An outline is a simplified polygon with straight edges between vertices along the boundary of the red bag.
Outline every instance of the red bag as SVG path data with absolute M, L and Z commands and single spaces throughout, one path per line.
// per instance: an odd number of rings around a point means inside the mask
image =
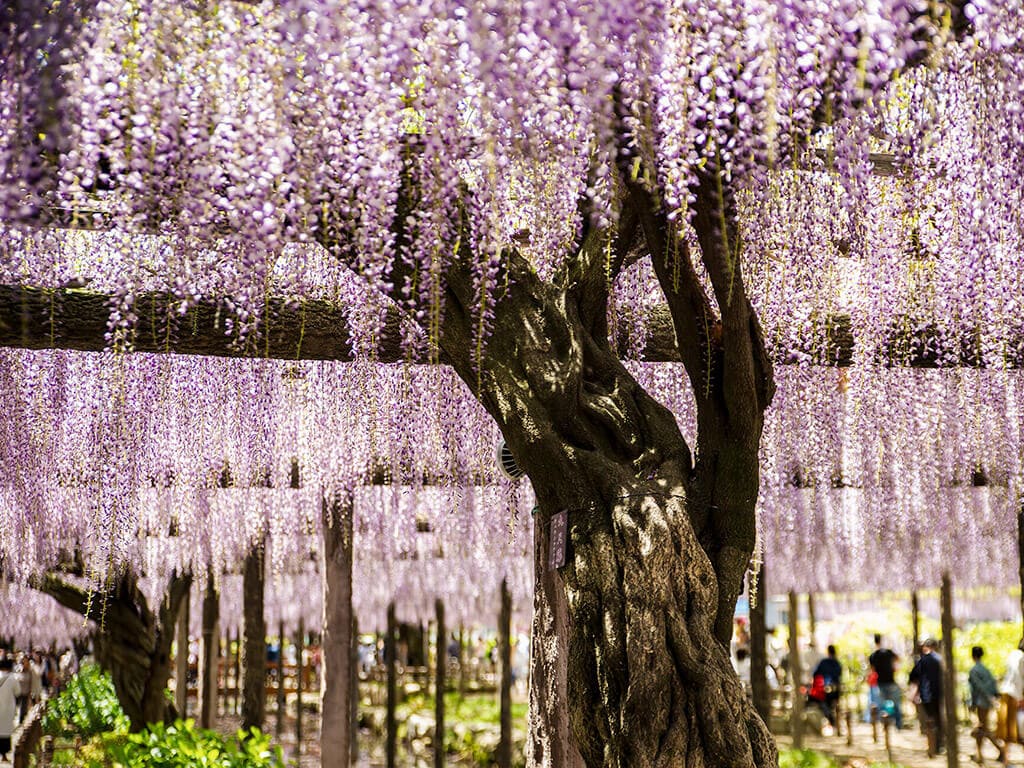
M 811 687 L 808 693 L 808 698 L 815 701 L 825 701 L 826 696 L 825 683 L 823 675 L 814 675 Z

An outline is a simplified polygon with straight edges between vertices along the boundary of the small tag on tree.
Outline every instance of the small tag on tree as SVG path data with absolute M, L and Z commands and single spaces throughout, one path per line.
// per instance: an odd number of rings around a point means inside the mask
M 566 557 L 567 529 L 567 510 L 560 510 L 552 515 L 550 523 L 550 530 L 549 569 L 560 569 L 565 565 Z

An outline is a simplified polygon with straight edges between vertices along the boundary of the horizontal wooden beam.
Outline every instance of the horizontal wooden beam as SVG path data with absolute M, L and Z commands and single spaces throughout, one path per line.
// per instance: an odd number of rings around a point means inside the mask
M 179 301 L 165 293 L 144 293 L 137 298 L 134 309 L 139 318 L 128 339 L 132 351 L 230 357 L 349 362 L 354 360 L 346 308 L 325 300 L 307 300 L 297 304 L 278 299 L 271 299 L 260 332 L 242 343 L 225 326 L 230 313 L 214 301 L 195 303 L 183 314 L 178 313 Z M 110 348 L 111 297 L 82 288 L 51 289 L 0 285 L 0 347 L 100 351 Z M 909 334 L 895 330 L 882 354 L 884 364 L 920 367 L 958 366 L 975 368 L 984 366 L 975 338 L 964 339 L 954 354 L 940 355 L 937 335 L 926 329 Z M 853 363 L 855 341 L 849 316 L 834 314 L 813 327 L 797 353 L 776 356 L 776 365 L 796 364 L 808 360 L 820 365 L 846 367 Z M 642 362 L 680 362 L 668 307 L 656 307 L 647 312 L 645 348 L 635 359 Z M 443 354 L 433 361 L 427 354 L 412 358 L 402 349 L 399 313 L 394 309 L 388 312 L 383 331 L 375 341 L 376 362 L 445 363 Z M 1024 342 L 1015 356 L 1004 361 L 1010 368 L 1024 367 Z M 617 349 L 627 350 L 626 323 L 618 323 Z
M 178 300 L 164 293 L 143 293 L 133 305 L 139 318 L 130 335 L 131 349 L 141 352 L 296 360 L 354 361 L 346 309 L 334 303 L 320 300 L 308 300 L 298 304 L 273 299 L 269 304 L 261 333 L 242 344 L 227 331 L 225 322 L 231 314 L 214 301 L 193 304 L 183 315 L 177 311 Z M 109 327 L 112 297 L 87 290 L 74 288 L 50 289 L 0 285 L 0 346 L 30 349 L 66 349 L 82 351 L 102 351 L 112 346 Z M 679 362 L 674 333 L 666 308 L 651 314 L 646 350 L 640 359 L 649 362 Z M 375 360 L 384 363 L 400 362 L 427 363 L 430 356 L 408 357 L 402 348 L 398 310 L 388 312 L 383 332 L 375 342 Z M 625 331 L 620 344 L 625 348 Z
M 271 359 L 349 361 L 354 359 L 345 309 L 333 303 L 319 300 L 307 300 L 297 305 L 280 300 L 272 300 L 268 305 L 262 332 L 242 344 L 227 330 L 226 321 L 231 315 L 216 302 L 203 302 L 192 305 L 184 314 L 177 313 L 177 299 L 162 293 L 147 293 L 139 296 L 134 305 L 138 320 L 130 335 L 131 346 L 134 351 L 227 357 L 262 357 Z M 100 351 L 110 347 L 111 297 L 81 289 L 44 289 L 15 286 L 0 286 L 0 346 L 34 349 L 67 349 L 83 351 Z M 376 344 L 377 359 L 383 363 L 404 360 L 400 340 L 398 313 L 394 311 L 388 314 L 384 330 Z

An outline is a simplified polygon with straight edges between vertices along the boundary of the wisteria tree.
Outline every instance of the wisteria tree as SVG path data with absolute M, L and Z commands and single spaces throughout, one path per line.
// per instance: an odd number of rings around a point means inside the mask
M 306 328 L 377 360 L 383 339 L 397 337 L 399 358 L 449 363 L 495 420 L 538 495 L 538 603 L 534 624 L 533 762 L 557 766 L 770 765 L 776 760 L 773 741 L 743 694 L 727 658 L 732 614 L 755 545 L 759 439 L 774 390 L 773 361 L 835 362 L 836 331 L 854 331 L 860 359 L 1004 365 L 1017 360 L 1020 321 L 1006 287 L 1021 278 L 1018 174 L 1021 167 L 1021 9 L 1010 1 L 682 0 L 673 3 L 337 2 L 185 3 L 113 1 L 6 5 L 0 17 L 0 205 L 6 225 L 0 279 L 14 286 L 12 344 L 43 347 L 65 337 L 69 346 L 223 351 L 225 324 L 236 354 L 339 355 L 304 346 Z M 686 440 L 673 414 L 648 394 L 620 361 L 652 299 L 671 320 L 671 358 L 682 362 L 694 394 L 697 431 Z M 107 248 L 97 255 L 37 229 L 52 225 L 109 229 Z M 880 279 L 840 321 L 835 310 L 846 276 L 837 264 Z M 550 521 L 564 510 L 569 527 L 564 566 L 550 549 Z M 104 298 L 99 333 L 86 319 L 82 287 Z M 902 238 L 870 238 L 875 203 Z M 370 304 L 337 273 L 357 272 L 380 299 Z M 880 201 L 872 170 L 903 173 Z M 895 316 L 882 300 L 903 291 Z M 43 296 L 43 323 L 29 321 Z

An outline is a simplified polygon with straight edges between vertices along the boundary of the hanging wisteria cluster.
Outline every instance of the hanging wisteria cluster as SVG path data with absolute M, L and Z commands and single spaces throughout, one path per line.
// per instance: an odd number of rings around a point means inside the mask
M 75 641 L 85 638 L 95 629 L 95 624 L 84 620 L 81 615 L 62 607 L 48 595 L 21 584 L 0 582 L 0 613 L 3 617 L 3 636 L 13 647 L 21 650 L 54 648 L 61 649 L 71 647 Z
M 847 368 L 790 365 L 776 372 L 779 393 L 768 411 L 761 450 L 761 488 L 758 503 L 760 542 L 757 554 L 768 563 L 769 590 L 834 591 L 935 587 L 945 569 L 953 572 L 959 585 L 1011 586 L 1018 582 L 1017 521 L 1024 481 L 1024 375 L 1021 371 L 854 366 Z M 685 435 L 695 435 L 695 417 L 683 372 L 674 366 L 648 364 L 636 367 L 638 379 L 676 412 Z
M 235 360 L 194 357 L 3 351 L 1 368 L 8 376 L 0 390 L 0 551 L 8 576 L 23 580 L 78 550 L 97 576 L 129 560 L 156 584 L 175 568 L 231 574 L 252 545 L 264 541 L 269 572 L 277 577 L 316 572 L 324 494 L 352 498 L 355 512 L 357 601 L 373 616 L 396 594 L 407 611 L 429 610 L 430 597 L 452 588 L 457 611 L 472 615 L 477 597 L 487 606 L 500 578 L 508 578 L 519 599 L 529 594 L 532 575 L 532 494 L 498 475 L 494 453 L 499 436 L 481 408 L 448 368 Z M 1016 519 L 1024 476 L 1024 374 L 1007 370 L 783 366 L 778 374 L 779 395 L 769 412 L 761 451 L 760 554 L 770 562 L 771 588 L 830 590 L 932 586 L 943 569 L 955 568 L 960 584 L 1014 584 Z M 685 435 L 692 439 L 696 427 L 692 399 L 679 365 L 633 364 L 638 381 L 675 412 Z
M 506 580 L 519 623 L 528 625 L 533 606 L 534 565 L 532 515 L 522 506 L 502 524 L 492 510 L 506 508 L 508 501 L 497 487 L 454 488 L 388 488 L 378 486 L 361 490 L 355 497 L 353 588 L 353 610 L 363 630 L 383 629 L 388 603 L 394 602 L 399 621 L 428 623 L 434 617 L 434 600 L 443 599 L 449 625 L 493 626 L 497 620 L 501 581 Z M 295 632 L 301 620 L 308 629 L 320 627 L 322 606 L 318 561 L 307 554 L 306 560 L 292 559 L 284 572 L 268 572 L 265 593 L 267 623 L 272 635 L 281 621 L 288 632 Z M 232 632 L 241 627 L 243 611 L 241 575 L 226 574 L 218 578 L 221 629 Z M 315 536 L 301 537 L 307 552 L 317 552 L 321 546 Z M 192 622 L 197 633 L 201 616 L 193 611 Z
M 112 329 L 132 327 L 137 296 L 146 284 L 171 292 L 183 309 L 201 298 L 225 299 L 225 318 L 244 339 L 267 323 L 267 291 L 287 297 L 326 289 L 353 305 L 364 303 L 335 277 L 313 285 L 340 266 L 317 250 L 288 244 L 317 241 L 358 271 L 372 291 L 387 294 L 392 260 L 411 265 L 418 277 L 394 297 L 420 326 L 406 335 L 411 348 L 436 335 L 453 243 L 468 239 L 474 245 L 477 334 L 488 334 L 499 265 L 510 246 L 528 254 L 543 276 L 573 253 L 583 195 L 598 221 L 612 221 L 616 208 L 612 169 L 621 150 L 638 156 L 675 215 L 687 215 L 697 172 L 712 160 L 742 193 L 748 279 L 765 325 L 784 354 L 807 354 L 801 330 L 838 312 L 851 316 L 865 353 L 877 354 L 895 330 L 928 331 L 941 356 L 978 334 L 979 354 L 994 364 L 1019 338 L 1019 184 L 1024 139 L 1022 106 L 1019 3 L 991 0 L 949 4 L 945 16 L 929 1 L 689 0 L 619 4 L 553 2 L 334 2 L 298 0 L 193 5 L 157 0 L 82 0 L 7 11 L 0 19 L 0 173 L 4 229 L 0 281 L 40 285 L 97 279 L 114 298 Z M 48 237 L 19 227 L 57 217 L 111 229 L 106 248 L 74 256 Z M 416 211 L 403 226 L 409 237 L 397 244 L 393 223 L 409 167 L 416 180 Z M 891 152 L 902 174 L 897 182 L 873 182 L 871 152 Z M 383 321 L 379 303 L 358 334 L 367 341 Z M 144 233 L 162 234 L 143 256 L 136 250 Z
M 1024 166 L 1024 7 L 1012 0 L 953 3 L 945 20 L 927 0 L 685 0 L 619 3 L 269 0 L 253 3 L 186 4 L 157 0 L 84 0 L 0 8 L 0 285 L 86 288 L 111 297 L 109 339 L 112 350 L 129 350 L 143 292 L 162 292 L 167 336 L 198 301 L 220 302 L 224 330 L 253 354 L 275 320 L 272 300 L 323 299 L 346 308 L 354 348 L 372 362 L 389 295 L 405 310 L 403 342 L 410 355 L 436 342 L 453 242 L 472 244 L 477 343 L 489 334 L 502 259 L 515 246 L 547 278 L 572 255 L 586 209 L 601 224 L 613 223 L 618 207 L 613 169 L 624 150 L 635 157 L 676 218 L 689 215 L 695 175 L 711 161 L 737 193 L 747 287 L 780 370 L 762 447 L 761 546 L 777 588 L 933 584 L 940 565 L 975 583 L 1006 583 L 1013 573 L 1012 529 L 1022 487 L 1021 398 L 1024 274 L 1020 183 Z M 271 570 L 283 575 L 307 568 L 325 494 L 357 495 L 377 483 L 392 483 L 358 511 L 357 525 L 393 569 L 372 601 L 407 589 L 414 602 L 435 589 L 431 568 L 404 568 L 424 540 L 415 534 L 423 483 L 494 483 L 495 428 L 450 372 L 440 369 L 174 358 L 169 356 L 11 352 L 0 363 L 0 554 L 6 574 L 22 580 L 77 548 L 98 576 L 131 559 L 153 577 L 187 564 L 231 570 L 252 543 L 266 536 Z M 466 544 L 465 574 L 500 560 L 494 534 L 528 554 L 527 494 L 505 483 L 488 502 L 468 490 L 425 503 L 446 547 Z M 642 350 L 648 309 L 663 300 L 644 261 L 618 279 L 614 298 L 633 351 Z M 637 368 L 638 379 L 677 413 L 685 435 L 693 437 L 693 403 L 680 369 Z M 829 368 L 832 333 L 848 336 L 851 368 Z M 397 242 L 394 221 L 414 178 L 416 204 Z M 418 277 L 393 296 L 391 267 L 408 264 Z M 922 359 L 949 370 L 908 370 L 898 365 Z M 53 223 L 102 231 L 87 234 L 39 228 Z
M 498 436 L 496 427 L 447 368 L 276 362 L 195 357 L 3 351 L 1 503 L 5 571 L 23 579 L 78 548 L 98 575 L 127 561 L 143 563 L 152 576 L 180 567 L 210 564 L 218 571 L 235 566 L 253 542 L 269 537 L 268 564 L 279 573 L 317 550 L 297 537 L 319 532 L 323 497 L 356 498 L 367 537 L 379 541 L 381 555 L 395 555 L 411 546 L 421 485 L 467 487 L 444 496 L 448 523 L 433 523 L 450 536 L 450 547 L 467 547 L 516 538 L 516 523 L 531 503 L 521 488 L 501 479 L 494 459 Z M 374 504 L 360 498 L 374 484 L 388 483 Z M 493 486 L 486 504 L 473 487 L 481 483 Z M 403 504 L 404 487 L 413 495 Z

